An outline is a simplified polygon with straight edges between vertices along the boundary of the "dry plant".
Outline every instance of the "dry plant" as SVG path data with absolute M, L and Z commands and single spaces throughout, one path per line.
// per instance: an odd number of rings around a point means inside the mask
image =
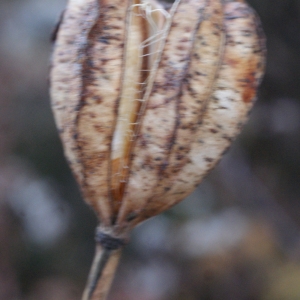
M 51 72 L 51 94 L 53 111 L 67 158 L 87 203 L 93 207 L 99 219 L 96 235 L 96 253 L 83 300 L 96 300 L 105 299 L 118 263 L 121 249 L 128 241 L 131 230 L 143 221 L 168 209 L 189 195 L 215 165 L 240 131 L 256 98 L 256 92 L 264 70 L 265 45 L 258 18 L 251 8 L 243 1 L 215 0 L 176 0 L 168 10 L 154 0 L 69 0 L 56 35 Z

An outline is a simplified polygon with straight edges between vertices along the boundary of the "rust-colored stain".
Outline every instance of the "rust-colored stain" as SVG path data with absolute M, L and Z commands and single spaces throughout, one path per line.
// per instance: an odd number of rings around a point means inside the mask
M 251 73 L 246 77 L 245 82 L 244 91 L 242 97 L 243 101 L 246 103 L 250 103 L 255 96 L 256 92 L 255 83 L 256 80 L 254 75 L 255 74 Z
M 239 63 L 239 61 L 235 59 L 231 58 L 227 58 L 229 59 L 226 59 L 225 63 L 230 66 L 232 67 L 236 67 Z
M 243 101 L 246 103 L 250 103 L 254 97 L 255 95 L 255 90 L 252 88 L 248 88 L 250 89 L 246 89 L 243 95 Z

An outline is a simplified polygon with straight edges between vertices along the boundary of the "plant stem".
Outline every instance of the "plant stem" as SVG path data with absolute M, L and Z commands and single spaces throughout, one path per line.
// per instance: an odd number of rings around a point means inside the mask
M 120 257 L 121 249 L 114 250 L 110 250 L 103 247 L 99 244 L 97 244 L 94 258 L 88 280 L 86 287 L 83 294 L 82 300 L 105 300 L 109 291 Z

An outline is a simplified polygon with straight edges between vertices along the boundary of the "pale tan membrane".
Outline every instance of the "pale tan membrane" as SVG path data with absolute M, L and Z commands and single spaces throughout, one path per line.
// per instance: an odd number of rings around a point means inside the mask
M 162 51 L 164 47 L 171 23 L 170 21 L 180 1 L 180 0 L 175 1 L 170 12 L 165 11 L 160 4 L 155 1 L 148 1 L 146 0 L 141 3 L 134 5 L 130 9 L 139 7 L 140 13 L 140 17 L 144 17 L 144 26 L 146 26 L 147 31 L 147 35 L 145 39 L 141 44 L 137 43 L 143 60 L 142 67 L 139 71 L 142 79 L 143 89 L 140 93 L 140 98 L 136 99 L 141 103 L 135 107 L 138 108 L 137 117 L 131 129 L 131 139 L 128 144 L 126 150 L 123 154 L 128 156 L 121 159 L 123 165 L 125 161 L 125 172 L 117 174 L 123 176 L 120 181 L 120 187 L 124 189 L 119 189 L 120 194 L 116 196 L 120 199 L 118 204 L 117 202 L 115 208 L 115 213 L 117 213 L 124 197 L 124 191 L 126 187 L 127 181 L 130 174 L 128 172 L 131 166 L 132 148 L 136 141 L 137 133 L 139 130 L 139 125 L 145 111 L 146 105 L 153 85 L 153 81 L 157 71 Z M 114 181 L 115 174 L 111 174 Z M 126 81 L 126 73 L 123 80 Z M 127 35 L 131 35 L 129 31 Z M 126 82 L 122 84 L 126 86 Z
M 237 2 L 232 2 L 225 5 L 225 26 L 227 38 L 224 59 L 212 98 L 210 100 L 201 125 L 195 136 L 195 139 L 189 156 L 190 162 L 184 166 L 178 175 L 170 180 L 169 191 L 157 198 L 153 197 L 151 203 L 145 209 L 145 214 L 138 220 L 141 221 L 147 217 L 147 211 L 154 211 L 160 213 L 190 194 L 203 178 L 215 165 L 240 131 L 246 120 L 256 98 L 256 91 L 262 77 L 264 66 L 264 47 L 260 37 L 257 33 L 257 25 L 253 11 L 245 4 Z
M 97 17 L 97 0 L 70 0 L 65 12 L 58 32 L 52 57 L 50 77 L 51 85 L 50 91 L 53 111 L 55 119 L 63 144 L 65 155 L 79 184 L 82 184 L 83 174 L 75 138 L 74 137 L 76 130 L 76 120 L 78 112 L 77 108 L 80 102 L 81 88 L 82 88 L 81 79 L 81 63 L 83 58 L 81 52 L 87 41 L 87 36 L 90 29 L 93 25 Z
M 109 226 L 113 220 L 112 209 L 112 203 L 109 191 L 109 166 L 111 145 L 116 116 L 116 106 L 120 92 L 125 36 L 125 21 L 127 10 L 129 5 L 129 1 L 119 0 L 109 1 L 101 0 L 99 3 L 100 8 L 98 21 L 89 33 L 89 42 L 85 50 L 85 57 L 82 76 L 83 80 L 82 103 L 77 120 L 77 142 L 79 149 L 83 166 L 84 182 L 83 188 L 85 200 L 94 207 L 95 211 L 99 214 L 101 222 Z
M 168 156 L 168 164 L 165 170 L 162 174 L 162 180 L 160 180 L 155 188 L 155 194 L 158 199 L 170 189 L 170 183 L 176 175 L 190 160 L 188 153 L 190 152 L 192 144 L 194 140 L 196 132 L 201 125 L 202 116 L 212 93 L 216 78 L 220 69 L 224 51 L 224 44 L 225 40 L 223 32 L 223 7 L 220 1 L 209 1 L 205 9 L 203 16 L 203 20 L 194 39 L 195 40 L 189 68 L 187 75 L 182 88 L 182 94 L 179 100 L 179 105 L 177 111 L 179 124 L 174 135 L 174 144 Z M 152 197 L 148 200 L 152 201 Z
M 168 25 L 168 21 L 169 13 L 164 10 L 161 5 L 153 1 L 141 1 L 135 0 L 130 7 L 127 19 L 127 34 L 125 50 L 123 73 L 122 90 L 120 100 L 118 107 L 118 116 L 114 133 L 111 156 L 112 160 L 111 182 L 112 196 L 114 204 L 114 216 L 116 216 L 123 199 L 124 192 L 129 174 L 130 164 L 130 154 L 136 137 L 136 133 L 139 122 L 140 111 L 145 101 L 145 94 L 151 82 L 152 73 L 155 72 L 155 61 L 160 54 L 162 44 L 164 43 L 165 30 Z
M 154 188 L 160 179 L 159 174 L 167 158 L 171 141 L 170 139 L 176 126 L 178 96 L 181 92 L 182 80 L 186 74 L 193 45 L 193 39 L 201 18 L 206 1 L 187 0 L 180 2 L 172 19 L 171 27 L 160 60 L 159 66 L 153 82 L 153 87 L 146 104 L 144 113 L 142 116 L 141 125 L 133 152 L 133 159 L 130 171 L 129 181 L 120 214 L 120 220 L 124 220 L 129 213 L 133 211 L 137 212 L 155 192 Z M 185 15 L 189 15 L 188 20 Z
M 158 183 L 161 188 L 168 187 L 169 177 L 173 177 L 176 172 L 180 172 L 182 168 L 189 160 L 188 154 L 191 148 L 195 133 L 201 125 L 202 116 L 212 92 L 213 87 L 220 68 L 224 49 L 224 43 L 225 37 L 223 33 L 223 8 L 221 2 L 216 0 L 209 0 L 205 8 L 202 21 L 194 38 L 194 45 L 188 72 L 182 86 L 182 94 L 179 99 L 177 110 L 178 125 L 174 134 L 173 142 L 174 144 L 170 151 L 168 158 L 168 164 L 162 175 L 163 180 Z
M 134 132 L 139 109 L 140 109 L 147 73 L 141 71 L 147 68 L 147 59 L 144 55 L 144 50 L 140 46 L 147 37 L 147 30 L 145 18 L 142 14 L 142 5 L 139 0 L 134 0 L 128 11 L 127 17 L 125 53 L 124 57 L 122 81 L 120 98 L 117 110 L 117 118 L 115 126 L 111 151 L 111 172 L 110 176 L 111 186 L 111 193 L 114 209 L 113 215 L 116 215 L 122 202 L 124 188 L 128 177 L 129 165 L 129 153 L 131 148 L 131 144 L 134 140 Z

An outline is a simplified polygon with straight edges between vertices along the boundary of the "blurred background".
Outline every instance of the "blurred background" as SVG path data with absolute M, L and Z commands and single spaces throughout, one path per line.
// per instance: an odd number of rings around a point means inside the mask
M 266 75 L 259 93 L 259 98 L 250 119 L 242 134 L 222 161 L 191 196 L 173 209 L 143 224 L 132 233 L 131 243 L 125 248 L 109 300 L 300 300 L 300 71 L 300 0 L 251 0 L 251 4 L 257 11 L 261 18 L 268 42 L 268 62 Z M 94 252 L 94 231 L 96 220 L 94 213 L 83 202 L 64 158 L 49 105 L 48 82 L 49 60 L 52 46 L 49 37 L 67 1 L 61 0 L 0 0 L 0 232 L 0 300 L 80 300 Z

